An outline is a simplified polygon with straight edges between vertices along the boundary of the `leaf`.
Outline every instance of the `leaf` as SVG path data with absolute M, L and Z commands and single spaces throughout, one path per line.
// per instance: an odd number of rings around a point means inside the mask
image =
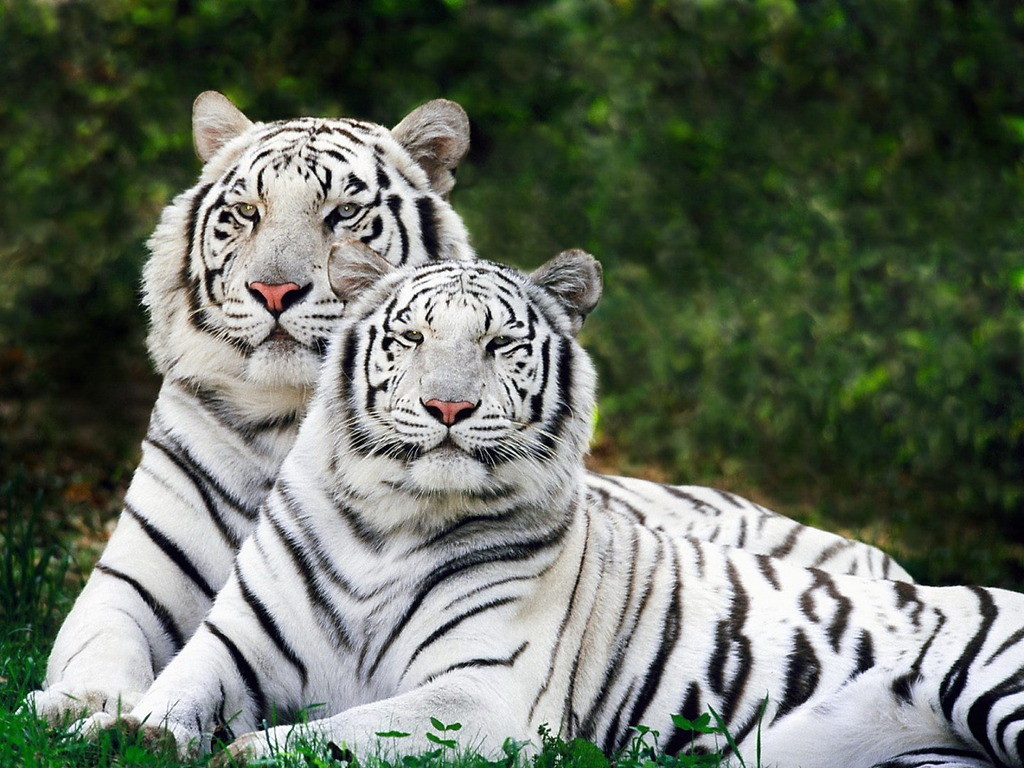
M 456 740 L 447 739 L 443 739 L 435 734 L 428 732 L 426 734 L 426 738 L 433 743 L 449 748 L 455 748 L 457 744 Z
M 727 729 L 727 724 L 715 710 L 709 706 L 709 710 L 714 717 L 729 746 L 735 754 L 737 759 L 742 767 L 746 768 L 745 763 L 732 736 Z
M 609 761 L 600 748 L 586 739 L 575 738 L 568 745 L 568 749 L 574 768 L 608 768 Z
M 402 738 L 410 736 L 412 734 L 405 732 L 393 730 L 390 731 L 376 732 L 375 736 L 382 738 Z
M 692 721 L 680 715 L 672 715 L 671 718 L 673 725 L 680 730 L 697 733 L 708 734 L 716 732 L 717 728 L 710 726 L 711 715 L 707 711 Z
M 432 726 L 437 730 L 443 732 L 446 728 L 442 721 L 434 717 L 429 717 Z

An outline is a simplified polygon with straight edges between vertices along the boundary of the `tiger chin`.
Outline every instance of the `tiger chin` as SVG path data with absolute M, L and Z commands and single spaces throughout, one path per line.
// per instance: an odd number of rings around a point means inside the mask
M 126 719 L 156 738 L 165 727 L 182 753 L 210 751 L 213 732 L 226 728 L 235 737 L 222 761 L 260 758 L 304 738 L 371 755 L 383 730 L 407 732 L 399 748 L 417 752 L 434 746 L 423 734 L 431 717 L 463 724 L 463 743 L 499 756 L 505 739 L 531 740 L 545 724 L 566 739 L 587 738 L 609 753 L 625 747 L 641 723 L 669 754 L 730 749 L 710 735 L 679 728 L 670 715 L 695 719 L 712 708 L 744 755 L 763 754 L 765 764 L 809 768 L 876 768 L 1018 766 L 1024 765 L 1024 595 L 977 587 L 932 588 L 828 573 L 652 529 L 637 517 L 590 500 L 583 465 L 595 392 L 594 367 L 574 336 L 600 294 L 600 269 L 586 253 L 566 252 L 530 276 L 489 262 L 452 262 L 394 271 L 359 244 L 336 249 L 331 281 L 350 306 L 331 346 L 308 417 L 231 575 L 202 625 Z M 442 471 L 432 492 L 410 504 L 410 467 L 435 448 L 442 433 L 464 457 L 504 482 L 504 490 L 487 498 Z M 325 718 L 294 724 L 312 702 Z M 114 724 L 110 715 L 97 715 L 87 725 L 93 731 Z M 273 712 L 283 724 L 265 727 Z M 464 509 L 450 518 L 456 498 Z

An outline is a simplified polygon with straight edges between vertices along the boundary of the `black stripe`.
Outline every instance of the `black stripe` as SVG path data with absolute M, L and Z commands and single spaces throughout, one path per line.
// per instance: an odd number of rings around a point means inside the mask
M 842 540 L 832 544 L 824 549 L 814 561 L 810 567 L 819 567 L 824 563 L 841 552 L 855 545 L 852 540 Z
M 756 560 L 759 570 L 764 577 L 775 590 L 781 591 L 782 587 L 779 581 L 775 566 L 776 561 L 774 559 L 764 555 L 756 555 Z
M 440 258 L 439 247 L 437 212 L 433 200 L 429 197 L 419 197 L 416 202 L 423 245 L 429 260 L 436 260 Z
M 771 557 L 778 559 L 783 559 L 791 552 L 795 545 L 800 533 L 800 527 L 795 525 L 781 544 L 774 548 L 767 554 Z
M 721 510 L 708 502 L 693 495 L 678 486 L 662 485 L 661 488 L 671 495 L 684 500 L 691 504 L 697 512 L 707 515 L 712 515 L 717 517 L 722 514 Z
M 382 161 L 379 156 L 375 156 L 377 185 L 382 189 L 389 189 L 391 186 L 391 181 L 386 172 Z
M 498 562 L 524 560 L 546 549 L 556 545 L 564 538 L 568 524 L 568 519 L 563 524 L 539 537 L 522 541 L 496 545 L 469 552 L 444 563 L 430 575 L 413 599 L 402 618 L 392 628 L 391 632 L 379 650 L 373 663 L 365 673 L 364 678 L 372 678 L 381 662 L 412 617 L 420 608 L 428 594 L 434 590 L 437 586 L 459 573 L 481 565 Z
M 206 467 L 193 457 L 189 449 L 164 428 L 165 435 L 170 445 L 164 444 L 156 435 L 154 429 L 150 429 L 146 439 L 173 459 L 175 456 L 189 467 L 190 474 L 201 479 L 203 487 L 213 490 L 227 506 L 242 516 L 251 521 L 256 519 L 262 501 L 253 506 L 249 505 L 234 493 L 226 488 Z M 186 397 L 190 393 L 184 391 Z M 238 429 L 239 435 L 243 432 Z M 236 545 L 238 541 L 235 537 Z
M 742 508 L 745 506 L 739 498 L 733 494 L 722 490 L 714 489 L 718 495 L 731 505 L 737 508 Z
M 512 595 L 492 600 L 472 608 L 454 617 L 439 627 L 420 643 L 410 657 L 406 665 L 406 669 L 402 676 L 406 675 L 420 653 L 463 622 L 481 613 L 515 602 L 517 598 Z
M 703 712 L 700 703 L 700 687 L 696 681 L 692 681 L 688 687 L 682 703 L 675 713 L 692 722 L 698 719 Z M 698 734 L 694 731 L 684 730 L 674 726 L 673 730 L 665 744 L 663 750 L 666 754 L 676 756 L 697 738 Z
M 580 556 L 579 565 L 570 597 L 556 636 L 558 638 L 550 657 L 549 665 L 544 681 L 538 690 L 529 712 L 528 720 L 532 721 L 537 705 L 550 686 L 553 678 L 557 658 L 565 635 L 565 631 L 573 612 L 585 567 L 589 548 L 590 530 L 590 516 L 585 515 L 585 528 L 583 534 L 583 548 Z
M 669 658 L 679 639 L 682 614 L 682 586 L 676 548 L 669 544 L 667 550 L 671 557 L 673 581 L 674 586 L 669 604 L 660 620 L 663 630 L 658 650 L 649 668 L 628 719 L 628 726 L 634 726 L 641 724 L 644 715 L 656 696 Z M 618 745 L 623 746 L 629 735 L 627 731 L 621 735 Z
M 779 720 L 804 703 L 814 694 L 820 681 L 822 666 L 814 651 L 813 647 L 803 630 L 798 628 L 794 633 L 791 647 L 787 656 L 787 663 L 784 692 L 773 722 Z
M 715 631 L 714 650 L 708 666 L 708 679 L 713 691 L 722 698 L 720 715 L 727 721 L 731 718 L 746 686 L 752 666 L 752 656 L 749 639 L 741 632 L 749 611 L 750 600 L 732 563 L 727 563 L 727 574 L 732 593 L 731 611 L 728 618 L 718 622 Z M 726 679 L 726 669 L 734 654 L 736 673 L 731 679 Z
M 573 382 L 574 362 L 574 345 L 567 338 L 557 338 L 559 345 L 557 406 L 553 418 L 546 424 L 539 441 L 546 450 L 541 454 L 543 458 L 550 458 L 554 456 L 565 424 L 572 412 L 574 404 L 571 397 Z
M 297 570 L 297 574 L 302 578 L 308 598 L 330 622 L 335 641 L 345 649 L 350 649 L 352 645 L 351 635 L 342 617 L 321 590 L 317 578 L 319 571 L 308 557 L 302 544 L 287 532 L 273 513 L 273 509 L 268 507 L 266 516 L 272 528 L 288 551 Z M 296 519 L 301 518 L 301 510 L 297 507 L 290 507 L 289 514 Z M 289 506 L 289 498 L 282 495 L 282 501 Z
M 297 671 L 300 678 L 302 687 L 305 688 L 308 681 L 308 672 L 306 667 L 283 636 L 278 626 L 266 606 L 252 590 L 247 583 L 236 560 L 234 568 L 236 578 L 243 598 L 254 614 L 265 632 L 275 644 L 280 652 Z
M 977 657 L 998 614 L 991 595 L 981 587 L 965 587 L 976 595 L 980 603 L 981 624 L 940 685 L 940 700 L 946 719 L 952 719 L 952 711 L 957 701 L 967 684 L 971 665 Z
M 309 519 L 305 517 L 300 517 L 293 520 L 303 534 L 308 549 L 316 559 L 315 568 L 320 568 L 319 573 L 326 575 L 330 582 L 354 600 L 364 602 L 379 593 L 380 587 L 368 593 L 361 593 L 357 588 L 338 568 L 339 562 L 323 548 L 325 543 Z
M 124 512 L 136 521 L 153 542 L 179 569 L 186 576 L 191 580 L 208 599 L 212 600 L 215 595 L 216 591 L 199 572 L 185 552 L 158 529 L 148 520 L 130 503 L 124 502 Z
M 68 656 L 61 670 L 61 677 L 63 677 L 72 661 L 88 647 L 95 640 L 105 634 L 105 629 L 101 628 L 79 645 L 78 649 Z M 138 628 L 144 637 L 145 632 L 134 617 L 129 616 Z
M 229 653 L 253 703 L 254 719 L 257 724 L 266 719 L 267 711 L 266 698 L 259 681 L 257 674 L 233 641 L 224 634 L 218 627 L 208 620 L 204 620 L 203 624 L 225 647 Z
M 985 664 L 988 665 L 992 664 L 996 658 L 1011 648 L 1021 643 L 1024 638 L 1024 627 L 1021 627 L 1011 634 L 990 657 L 986 660 Z
M 420 685 L 425 685 L 447 674 L 461 669 L 493 667 L 502 666 L 510 667 L 514 665 L 516 661 L 529 645 L 528 641 L 522 644 L 513 653 L 506 657 L 502 658 L 482 658 L 472 659 L 456 663 L 440 672 L 428 676 Z
M 967 764 L 977 766 L 990 766 L 989 762 L 979 753 L 971 750 L 940 747 L 909 750 L 875 764 L 870 768 L 941 768 L 945 766 L 949 768 L 963 768 Z
M 168 608 L 158 600 L 140 583 L 135 579 L 120 571 L 106 565 L 101 562 L 94 566 L 96 570 L 125 582 L 134 589 L 153 614 L 172 643 L 174 652 L 180 650 L 183 645 L 183 634 L 176 624 Z
M 409 254 L 409 237 L 404 223 L 401 218 L 402 197 L 395 195 L 390 195 L 387 199 L 387 205 L 394 219 L 395 224 L 399 231 L 401 247 L 399 259 L 396 261 L 392 258 L 387 259 L 397 266 L 402 266 L 407 262 Z
M 592 740 L 596 739 L 596 722 L 601 711 L 610 703 L 609 694 L 614 684 L 620 677 L 626 666 L 623 662 L 630 650 L 629 643 L 619 639 L 632 637 L 648 602 L 653 588 L 653 581 L 648 570 L 640 598 L 636 606 L 631 608 L 630 601 L 635 589 L 640 542 L 636 527 L 631 527 L 631 550 L 626 558 L 629 570 L 629 589 L 624 596 L 624 603 L 619 612 L 620 616 L 613 637 L 617 639 L 615 652 L 606 665 L 605 675 L 591 708 L 583 717 L 577 730 L 577 735 Z M 574 686 L 580 660 L 579 654 L 574 661 L 570 678 L 571 686 Z M 626 620 L 632 618 L 629 628 L 625 630 Z M 567 702 L 571 698 L 571 687 Z
M 150 434 L 144 440 L 144 444 L 150 444 L 161 452 L 190 480 L 202 499 L 209 516 L 224 539 L 236 551 L 240 542 L 238 537 L 227 525 L 210 495 L 207 486 L 204 482 L 213 479 L 193 461 L 189 460 L 180 446 L 176 446 L 180 451 L 173 450 Z
M 976 699 L 969 707 L 966 720 L 968 727 L 975 738 L 998 765 L 1004 764 L 996 753 L 996 747 L 989 738 L 988 733 L 992 725 L 989 721 L 994 707 L 1005 702 L 1006 698 L 1019 696 L 1022 689 L 1021 675 L 1024 670 L 1018 668 L 1010 677 L 987 691 Z M 995 730 L 995 738 L 1001 747 L 1007 730 L 1013 725 L 1024 721 L 1024 707 L 1019 705 L 1014 709 L 1001 716 Z M 1018 758 L 1022 755 L 1021 749 L 1024 744 L 1024 732 L 1018 733 L 1014 750 Z
M 192 198 L 186 227 L 187 242 L 185 247 L 185 251 L 182 255 L 181 268 L 179 272 L 179 283 L 182 289 L 187 289 L 188 310 L 187 317 L 194 328 L 202 330 L 203 326 L 199 317 L 201 304 L 198 292 L 199 282 L 192 279 L 190 274 L 191 256 L 193 252 L 200 208 L 203 204 L 206 196 L 212 187 L 212 183 L 201 186 Z
M 874 666 L 875 662 L 873 643 L 870 633 L 866 630 L 862 630 L 858 642 L 856 652 L 857 665 L 851 674 L 851 678 L 858 675 Z
M 826 572 L 818 570 L 809 570 L 812 577 L 812 584 L 801 594 L 799 602 L 801 610 L 809 620 L 815 623 L 821 623 L 824 619 L 818 615 L 815 606 L 814 596 L 816 592 L 823 591 L 835 606 L 831 619 L 826 629 L 826 633 L 833 651 L 839 652 L 842 639 L 848 625 L 852 604 L 851 600 L 840 593 L 831 577 Z
M 925 606 L 919 596 L 915 585 L 903 582 L 894 582 L 893 587 L 895 595 L 897 609 L 905 612 L 906 606 L 914 606 L 909 615 L 909 619 L 915 628 L 920 627 L 920 618 Z

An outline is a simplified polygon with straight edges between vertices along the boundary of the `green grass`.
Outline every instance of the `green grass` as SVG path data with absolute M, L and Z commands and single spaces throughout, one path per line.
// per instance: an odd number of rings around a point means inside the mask
M 143 744 L 139 736 L 116 731 L 101 734 L 95 741 L 88 741 L 64 729 L 49 727 L 30 712 L 19 710 L 27 694 L 39 687 L 44 676 L 47 656 L 59 625 L 84 582 L 85 569 L 77 567 L 68 549 L 58 545 L 62 521 L 47 513 L 41 494 L 28 492 L 19 477 L 0 484 L 0 676 L 0 768 L 102 768 L 106 766 L 137 766 L 141 768 L 190 768 L 208 765 L 209 756 L 183 762 L 166 750 Z M 534 741 L 542 746 L 538 753 L 524 754 L 525 743 L 507 740 L 500 758 L 490 760 L 464 747 L 459 740 L 462 724 L 432 720 L 424 725 L 427 737 L 437 748 L 421 754 L 402 755 L 401 744 L 406 734 L 383 732 L 380 753 L 355 760 L 328 743 L 302 742 L 255 764 L 269 768 L 516 768 L 716 768 L 726 764 L 718 754 L 665 755 L 653 747 L 658 734 L 642 726 L 635 729 L 628 745 L 619 754 L 608 756 L 590 742 L 578 739 L 567 741 L 543 728 Z M 722 747 L 729 743 L 728 734 L 707 715 L 692 723 L 679 719 L 675 725 L 721 736 Z

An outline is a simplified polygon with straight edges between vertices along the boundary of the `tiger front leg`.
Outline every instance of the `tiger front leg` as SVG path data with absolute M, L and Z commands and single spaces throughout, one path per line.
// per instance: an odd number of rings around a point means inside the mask
M 313 748 L 339 750 L 361 756 L 396 750 L 403 754 L 418 754 L 438 748 L 439 741 L 455 740 L 460 747 L 472 749 L 486 755 L 499 755 L 507 738 L 525 741 L 535 734 L 530 726 L 527 698 L 511 674 L 468 671 L 450 674 L 400 695 L 352 708 L 333 716 L 296 725 L 280 726 L 246 734 L 231 743 L 217 765 L 240 765 L 306 744 Z M 439 731 L 431 723 L 436 719 L 446 726 L 457 724 L 457 729 Z
M 153 615 L 129 584 L 98 570 L 90 580 L 58 634 L 49 662 L 44 688 L 28 694 L 24 708 L 55 726 L 68 726 L 71 722 L 96 713 L 117 714 L 130 711 L 153 682 L 153 667 L 171 657 L 176 648 Z
M 266 670 L 255 671 L 245 659 L 267 658 L 260 647 L 242 647 L 208 620 L 161 674 L 133 710 L 120 720 L 105 714 L 95 715 L 87 721 L 86 736 L 94 736 L 99 730 L 121 727 L 142 733 L 144 742 L 172 744 L 180 757 L 190 757 L 211 752 L 213 733 L 223 726 L 235 733 L 253 730 L 267 716 L 268 702 L 278 700 L 274 695 L 283 689 Z

